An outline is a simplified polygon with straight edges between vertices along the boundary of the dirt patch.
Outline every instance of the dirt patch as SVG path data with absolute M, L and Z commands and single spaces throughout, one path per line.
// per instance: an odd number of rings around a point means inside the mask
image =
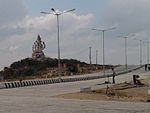
M 115 101 L 122 101 L 139 102 L 149 102 L 150 100 L 150 95 L 148 95 L 148 80 L 141 80 L 143 84 L 144 85 L 135 85 L 132 83 L 123 83 L 114 85 L 108 88 L 109 87 L 105 88 L 96 90 L 89 91 L 91 92 L 85 92 L 83 93 L 79 92 L 66 94 L 55 96 L 59 98 L 72 99 L 89 100 L 98 100 Z

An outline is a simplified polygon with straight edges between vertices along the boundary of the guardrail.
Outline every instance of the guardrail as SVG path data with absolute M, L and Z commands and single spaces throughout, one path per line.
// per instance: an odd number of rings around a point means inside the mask
M 81 77 L 71 78 L 67 78 L 57 79 L 59 78 L 55 79 L 48 79 L 32 80 L 27 80 L 19 81 L 5 82 L 1 82 L 0 85 L 0 89 L 13 88 L 23 87 L 30 86 L 38 85 L 51 84 L 59 83 L 68 82 L 82 81 L 89 80 L 98 79 L 107 77 L 111 77 L 113 75 L 111 74 L 104 76 L 95 75 L 97 76 L 89 76 Z M 142 66 L 129 70 L 116 73 L 117 76 L 123 74 L 128 73 L 134 71 L 143 67 L 144 66 Z

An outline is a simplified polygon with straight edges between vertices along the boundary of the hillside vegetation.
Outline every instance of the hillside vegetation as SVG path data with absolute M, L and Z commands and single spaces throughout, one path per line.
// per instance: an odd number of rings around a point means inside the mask
M 34 60 L 30 58 L 25 58 L 25 59 L 15 62 L 10 65 L 10 67 L 5 67 L 3 71 L 1 71 L 1 73 L 4 77 L 4 79 L 17 79 L 21 77 L 23 78 L 27 76 L 36 76 L 38 75 L 43 71 L 47 70 L 49 68 L 56 68 L 58 66 L 57 59 L 47 58 L 43 61 L 40 61 Z M 77 61 L 79 60 L 69 59 L 71 60 L 66 59 L 62 59 L 61 62 L 62 66 L 64 63 L 67 67 L 67 70 L 70 72 L 76 73 L 77 71 L 77 64 L 80 64 L 81 68 L 83 66 L 87 66 L 89 65 L 83 62 Z

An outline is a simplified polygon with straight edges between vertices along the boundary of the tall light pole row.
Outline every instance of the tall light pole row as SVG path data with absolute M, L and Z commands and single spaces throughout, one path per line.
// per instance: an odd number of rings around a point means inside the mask
M 105 48 L 104 43 L 105 45 L 104 40 L 104 32 L 107 31 L 112 30 L 117 28 L 115 27 L 107 29 L 102 30 L 100 29 L 93 29 L 91 30 L 101 31 L 102 33 L 103 42 L 102 40 L 103 43 L 103 72 L 105 76 Z M 128 68 L 128 65 L 127 60 L 128 62 L 127 57 L 127 39 L 130 37 L 126 36 L 118 36 L 124 38 L 125 40 L 125 68 L 127 72 Z M 142 41 L 144 41 L 139 39 L 135 39 L 133 40 L 138 40 L 140 43 L 140 56 L 139 54 L 140 58 L 140 67 L 142 64 Z M 147 64 L 149 64 L 149 43 L 150 43 L 148 40 L 147 42 Z
M 58 42 L 58 74 L 60 79 L 61 77 L 61 68 L 60 64 L 61 66 L 60 61 L 60 44 L 59 37 L 60 39 L 59 33 L 60 29 L 59 28 L 59 16 L 65 13 L 71 12 L 75 10 L 76 9 L 73 9 L 65 11 L 59 12 L 55 11 L 54 7 L 53 9 L 52 7 L 51 12 L 40 12 L 43 14 L 48 14 L 55 15 L 57 20 L 57 36 L 58 40 L 57 38 Z M 105 41 L 104 39 L 105 31 L 109 31 L 115 29 L 116 29 L 116 27 L 112 27 L 112 28 L 105 29 L 101 29 L 97 28 L 91 30 L 94 30 L 102 32 L 102 37 L 103 53 L 103 73 L 105 76 Z M 127 71 L 127 38 L 129 37 L 125 36 L 127 37 L 122 36 L 125 40 L 125 67 Z M 139 40 L 140 42 L 140 65 L 142 65 L 142 40 Z M 147 64 L 149 64 L 149 42 L 147 42 Z M 89 57 L 90 61 L 90 65 L 91 63 L 91 47 L 89 49 L 90 51 L 90 55 Z M 96 52 L 96 65 L 97 63 L 97 50 Z M 135 39 L 137 40 L 139 39 Z
M 142 41 L 144 40 L 134 38 L 134 40 L 136 40 L 140 42 L 139 56 L 139 57 L 140 61 L 139 59 L 140 63 L 140 67 L 142 64 Z M 127 36 L 123 36 L 125 37 L 122 36 L 118 36 L 120 37 L 123 37 L 125 39 L 125 67 L 127 71 L 127 38 L 130 38 Z M 149 41 L 147 41 L 147 64 L 149 64 Z
M 73 9 L 61 12 L 56 12 L 54 8 L 51 8 L 51 12 L 40 12 L 43 14 L 48 14 L 55 15 L 57 18 L 57 34 L 58 38 L 57 36 L 58 40 L 58 75 L 61 80 L 61 70 L 60 57 L 60 45 L 59 36 L 60 38 L 59 33 L 59 16 L 65 13 L 71 12 L 75 10 L 76 9 Z
M 150 43 L 148 39 L 144 39 L 142 40 L 142 39 L 136 39 L 135 37 L 134 40 L 136 40 L 139 41 L 139 44 L 140 46 L 139 47 L 141 47 L 139 48 L 139 59 L 140 59 L 140 67 L 142 65 L 142 42 L 144 42 L 145 41 L 147 45 L 147 64 L 149 64 L 149 43 Z M 146 41 L 145 40 L 146 40 Z

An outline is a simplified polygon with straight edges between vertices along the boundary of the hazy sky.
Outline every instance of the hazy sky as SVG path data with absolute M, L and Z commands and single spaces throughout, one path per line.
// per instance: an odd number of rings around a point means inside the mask
M 106 64 L 124 64 L 124 39 L 117 36 L 129 36 L 127 43 L 128 45 L 128 64 L 139 64 L 139 41 L 133 40 L 134 38 L 141 39 L 149 39 L 150 31 L 150 14 L 149 16 L 150 8 L 150 0 L 85 0 L 22 0 L 0 0 L 0 56 L 1 54 L 0 62 L 0 66 L 1 70 L 4 66 L 9 66 L 13 62 L 27 57 L 31 57 L 32 53 L 32 46 L 37 37 L 39 33 L 46 44 L 46 48 L 44 51 L 46 56 L 54 58 L 57 58 L 57 36 L 56 21 L 56 17 L 52 15 L 46 15 L 40 14 L 40 11 L 45 11 L 50 12 L 51 7 L 61 11 L 74 8 L 77 9 L 73 12 L 64 14 L 60 16 L 60 36 L 61 58 L 72 58 L 87 62 L 89 62 L 89 46 L 93 47 L 92 48 L 92 63 L 95 63 L 96 51 L 98 49 L 98 63 L 101 64 L 102 62 L 102 32 L 93 31 L 90 29 L 95 28 L 105 29 L 113 26 L 117 26 L 116 30 L 109 31 L 105 33 L 105 46 Z M 147 53 L 145 40 L 143 41 L 142 50 L 142 59 L 143 63 L 146 63 Z

